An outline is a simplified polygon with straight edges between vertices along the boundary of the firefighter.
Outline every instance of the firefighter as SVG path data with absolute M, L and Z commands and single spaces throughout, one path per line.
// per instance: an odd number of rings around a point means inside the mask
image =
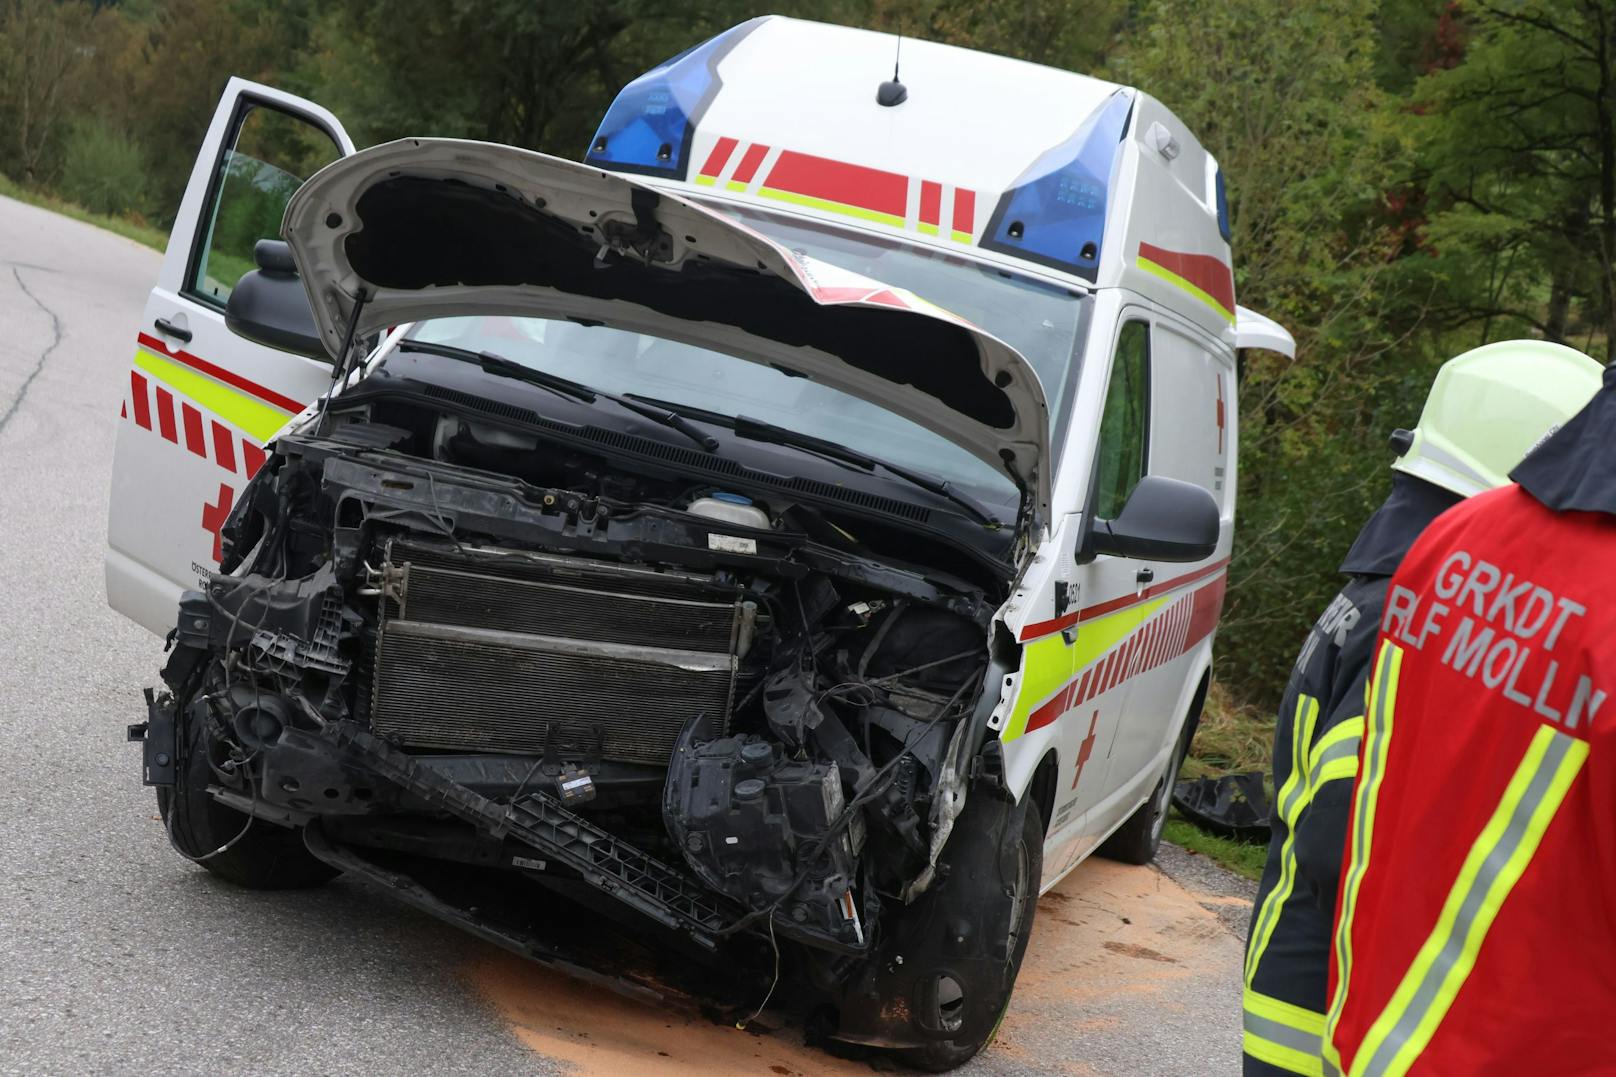
M 1481 347 L 1447 361 L 1437 373 L 1416 429 L 1393 434 L 1396 459 L 1390 494 L 1361 530 L 1339 569 L 1349 580 L 1311 629 L 1293 669 L 1279 711 L 1275 737 L 1271 844 L 1253 915 L 1244 970 L 1244 1067 L 1246 1074 L 1319 1073 L 1327 996 L 1332 926 L 1365 712 L 1365 689 L 1390 578 L 1411 546 L 1432 521 L 1465 498 L 1507 483 L 1507 472 L 1541 439 L 1575 413 L 1599 387 L 1600 365 L 1570 348 L 1539 341 L 1511 341 Z
M 1592 403 L 1512 473 L 1518 485 L 1477 497 L 1431 524 L 1392 579 L 1381 621 L 1333 951 L 1324 1071 L 1353 1074 L 1456 1073 L 1594 1074 L 1616 1071 L 1610 1019 L 1616 1012 L 1616 920 L 1610 900 L 1616 889 L 1616 693 L 1616 369 Z

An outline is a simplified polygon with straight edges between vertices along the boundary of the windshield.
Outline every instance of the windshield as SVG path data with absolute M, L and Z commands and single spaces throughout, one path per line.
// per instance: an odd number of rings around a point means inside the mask
M 996 336 L 1016 349 L 1034 368 L 1046 393 L 1051 431 L 1059 428 L 1062 408 L 1081 362 L 1079 345 L 1084 309 L 1080 293 L 960 258 L 932 249 L 868 234 L 854 233 L 726 203 L 721 211 L 738 218 L 783 246 L 881 282 L 905 288 Z
M 968 489 L 977 496 L 1009 504 L 1018 496 L 1009 477 L 945 438 L 882 407 L 843 392 L 724 352 L 616 328 L 558 320 L 496 316 L 442 318 L 416 325 L 409 337 L 475 352 L 491 352 L 531 368 L 568 378 L 604 392 L 639 395 L 683 407 L 755 419 L 855 449 L 861 453 Z M 782 244 L 913 292 L 983 327 L 1022 351 L 1036 368 L 1054 413 L 1072 376 L 1082 305 L 1075 293 L 1018 278 L 943 255 L 880 240 L 809 228 L 771 216 L 743 213 L 749 222 Z

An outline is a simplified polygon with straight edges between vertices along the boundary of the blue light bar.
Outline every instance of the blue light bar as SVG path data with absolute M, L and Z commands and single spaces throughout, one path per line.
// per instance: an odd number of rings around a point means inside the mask
M 616 171 L 684 179 L 688 171 L 691 145 L 697 123 L 721 86 L 716 64 L 763 19 L 752 19 L 691 48 L 637 78 L 622 89 L 606 113 L 586 155 L 585 162 Z
M 981 247 L 1009 254 L 1094 280 L 1099 263 L 1112 173 L 1133 104 L 1133 94 L 1120 89 L 1086 119 L 1070 137 L 1040 155 L 999 200 L 980 243 Z
M 1226 242 L 1230 242 L 1232 238 L 1231 225 L 1225 179 L 1220 166 L 1215 173 L 1215 192 L 1217 220 L 1220 234 Z

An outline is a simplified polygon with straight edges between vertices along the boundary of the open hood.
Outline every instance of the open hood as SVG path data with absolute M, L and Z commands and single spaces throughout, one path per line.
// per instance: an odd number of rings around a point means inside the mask
M 701 346 L 796 373 L 878 404 L 966 448 L 1018 482 L 1042 519 L 1048 520 L 1049 478 L 1048 410 L 1043 389 L 1032 366 L 1009 345 L 917 296 L 788 250 L 733 219 L 616 173 L 504 145 L 446 139 L 405 139 L 369 149 L 329 165 L 305 183 L 288 204 L 283 230 L 304 280 L 324 347 L 337 357 L 361 296 L 355 339 L 398 324 L 448 316 L 497 314 L 585 320 Z

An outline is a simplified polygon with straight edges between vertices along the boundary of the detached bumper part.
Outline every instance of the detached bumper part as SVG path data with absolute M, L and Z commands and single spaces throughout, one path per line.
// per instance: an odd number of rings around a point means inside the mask
M 173 701 L 167 696 L 158 699 L 149 687 L 145 692 L 148 720 L 127 726 L 127 739 L 131 742 L 141 742 L 143 747 L 142 772 L 143 784 L 147 786 L 174 786 L 176 771 L 176 728 Z

